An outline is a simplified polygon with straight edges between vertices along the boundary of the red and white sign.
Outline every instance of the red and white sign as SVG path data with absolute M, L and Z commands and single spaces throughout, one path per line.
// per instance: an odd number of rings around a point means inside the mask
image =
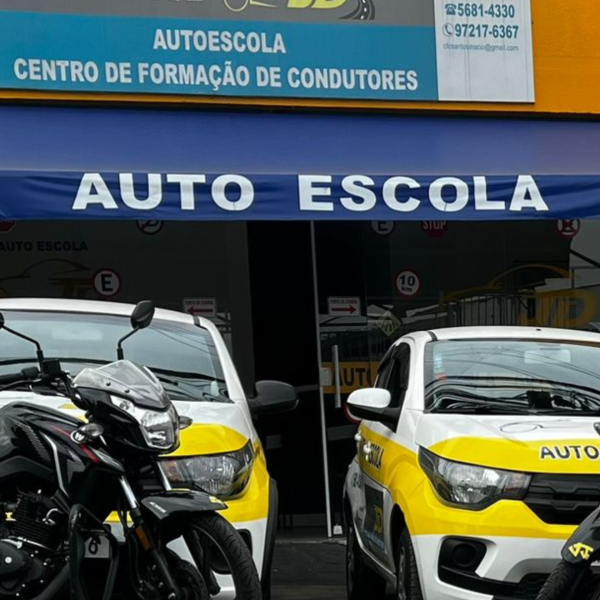
M 207 318 L 215 318 L 217 315 L 217 311 L 216 298 L 184 298 L 183 303 L 183 310 L 187 313 L 196 316 Z
M 419 293 L 421 286 L 421 280 L 417 273 L 411 270 L 405 270 L 398 274 L 396 281 L 396 287 L 401 296 L 408 297 L 414 297 Z
M 106 297 L 110 297 L 115 295 L 120 291 L 121 285 L 121 281 L 119 276 L 113 269 L 101 269 L 94 275 L 93 282 L 94 288 L 99 295 Z
M 356 297 L 328 297 L 328 314 L 333 317 L 354 316 L 360 315 L 360 298 Z
M 448 227 L 448 221 L 421 221 L 421 227 L 423 232 L 430 237 L 440 237 L 444 235 L 447 231 Z
M 137 220 L 137 226 L 141 232 L 147 235 L 154 235 L 160 232 L 164 226 L 164 222 L 159 220 Z
M 562 237 L 567 239 L 571 239 L 575 237 L 579 234 L 581 227 L 581 221 L 577 219 L 566 219 L 564 220 L 559 220 L 557 223 L 557 228 L 559 233 Z
M 8 233 L 13 230 L 16 225 L 17 222 L 14 220 L 0 220 L 0 234 L 4 234 Z

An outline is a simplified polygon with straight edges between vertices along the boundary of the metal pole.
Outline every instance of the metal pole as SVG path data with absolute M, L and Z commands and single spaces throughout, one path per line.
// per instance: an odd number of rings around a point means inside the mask
M 342 408 L 341 395 L 340 368 L 339 349 L 339 345 L 335 344 L 332 349 L 333 351 L 334 381 L 335 385 L 335 408 L 337 409 Z
M 326 508 L 327 530 L 328 539 L 332 537 L 331 499 L 330 492 L 327 439 L 327 427 L 326 423 L 324 391 L 321 374 L 322 364 L 322 355 L 320 335 L 318 286 L 317 267 L 316 244 L 314 221 L 311 221 L 310 225 L 311 235 L 311 244 L 313 275 L 314 307 L 315 321 L 317 340 L 317 352 L 319 383 L 320 410 L 322 446 Z

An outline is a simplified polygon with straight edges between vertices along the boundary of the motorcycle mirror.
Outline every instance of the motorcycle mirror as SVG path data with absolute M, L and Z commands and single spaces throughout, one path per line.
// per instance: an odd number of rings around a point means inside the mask
M 130 319 L 132 330 L 118 341 L 117 346 L 117 356 L 118 360 L 123 360 L 124 358 L 122 343 L 138 331 L 147 327 L 151 324 L 155 312 L 155 308 L 153 302 L 148 300 L 138 302 L 132 313 Z
M 0 330 L 3 330 L 13 335 L 31 343 L 36 346 L 36 353 L 38 361 L 39 362 L 41 371 L 44 372 L 44 355 L 40 344 L 34 339 L 18 332 L 8 327 L 6 327 L 4 314 L 0 312 Z
M 149 300 L 145 300 L 138 303 L 134 309 L 131 318 L 131 324 L 134 330 L 144 329 L 150 325 L 154 316 L 155 310 L 153 302 Z

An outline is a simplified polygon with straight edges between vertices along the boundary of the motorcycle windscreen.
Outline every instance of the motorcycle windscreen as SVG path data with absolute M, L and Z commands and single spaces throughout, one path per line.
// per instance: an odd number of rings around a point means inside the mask
M 128 398 L 135 404 L 140 407 L 162 411 L 168 409 L 171 405 L 170 400 L 161 383 L 150 370 L 127 360 L 121 360 L 96 368 L 88 368 L 81 371 L 74 381 L 75 386 L 96 389 Z

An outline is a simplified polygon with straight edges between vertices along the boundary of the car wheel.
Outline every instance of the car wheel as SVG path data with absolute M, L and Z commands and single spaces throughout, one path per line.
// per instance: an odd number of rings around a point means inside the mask
M 385 580 L 376 573 L 365 563 L 356 534 L 353 524 L 349 524 L 347 532 L 346 567 L 347 595 L 348 600 L 381 600 L 385 599 L 386 584 Z
M 397 579 L 397 600 L 423 600 L 416 560 L 411 538 L 407 528 L 405 527 L 402 532 L 398 543 L 396 571 Z

